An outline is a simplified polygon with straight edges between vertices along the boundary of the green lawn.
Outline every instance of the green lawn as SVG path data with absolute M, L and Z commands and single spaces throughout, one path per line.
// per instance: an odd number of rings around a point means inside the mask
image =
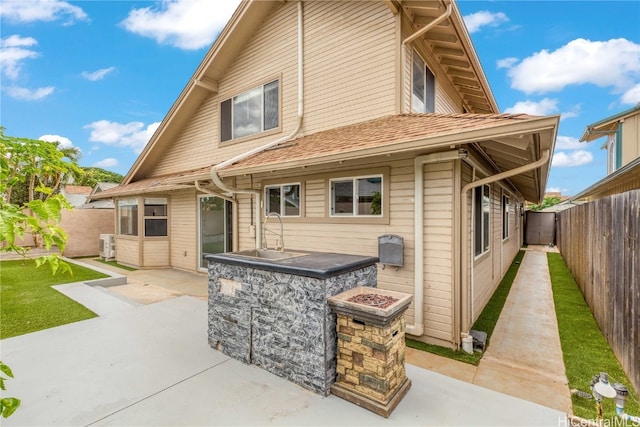
M 34 260 L 0 261 L 0 339 L 7 338 L 78 321 L 96 317 L 96 314 L 50 287 L 61 284 L 107 277 L 108 276 L 69 262 L 74 275 L 66 273 L 51 274 L 51 270 L 45 265 L 37 269 Z
M 508 270 L 491 298 L 474 324 L 471 329 L 475 330 L 487 332 L 487 346 L 504 305 L 525 253 L 523 250 L 520 250 L 512 262 Z M 483 353 L 477 352 L 473 354 L 469 354 L 461 350 L 455 350 L 435 345 L 424 343 L 410 339 L 406 339 L 407 346 L 474 365 L 478 365 Z
M 554 300 L 566 373 L 569 383 L 569 388 L 591 393 L 590 382 L 594 375 L 604 372 L 609 374 L 611 383 L 618 382 L 624 384 L 633 394 L 633 388 L 621 367 L 598 326 L 577 285 L 560 254 L 556 253 L 548 253 L 548 261 L 551 278 Z M 574 415 L 587 419 L 596 419 L 595 401 L 575 395 L 572 397 Z M 614 403 L 612 399 L 604 399 L 603 406 L 605 422 L 615 425 L 616 420 Z M 640 415 L 637 392 L 634 396 L 629 396 L 627 400 L 626 412 L 632 415 Z

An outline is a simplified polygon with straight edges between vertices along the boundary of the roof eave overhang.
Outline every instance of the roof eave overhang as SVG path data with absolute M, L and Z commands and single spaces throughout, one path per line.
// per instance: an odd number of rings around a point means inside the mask
M 468 58 L 471 62 L 472 67 L 475 73 L 489 103 L 494 112 L 499 113 L 500 111 L 499 107 L 488 82 L 486 75 L 479 59 L 472 41 L 456 2 L 452 2 L 454 6 L 452 12 L 456 19 L 453 22 L 460 36 L 460 40 Z
M 112 191 L 106 194 L 101 193 L 93 196 L 87 197 L 91 200 L 103 200 L 114 199 L 122 197 L 137 196 L 154 193 L 164 193 L 174 191 L 194 188 L 194 185 L 180 184 L 170 184 L 168 185 L 162 185 L 150 188 L 146 188 L 142 189 L 138 188 L 134 188 L 128 189 L 126 185 L 123 186 L 115 191 Z
M 232 167 L 218 171 L 221 177 L 226 177 L 271 172 L 275 170 L 292 169 L 300 167 L 308 167 L 330 163 L 386 155 L 390 153 L 398 154 L 412 152 L 423 153 L 426 146 L 430 152 L 448 146 L 469 144 L 479 141 L 506 137 L 516 134 L 526 134 L 547 132 L 548 136 L 541 141 L 541 151 L 545 149 L 553 150 L 559 118 L 558 116 L 548 116 L 529 120 L 499 125 L 462 132 L 457 132 L 410 140 L 405 140 L 377 147 L 355 150 L 302 160 L 282 161 L 277 163 L 244 167 Z M 544 185 L 548 177 L 548 167 L 545 173 Z M 541 194 L 544 195 L 544 187 Z
M 158 127 L 124 178 L 122 183 L 126 184 L 141 178 L 145 174 L 144 165 L 155 165 L 153 154 L 157 146 L 170 143 L 172 139 L 176 137 L 204 100 L 213 94 L 218 92 L 218 81 L 226 71 L 240 51 L 239 47 L 244 45 L 251 36 L 254 30 L 278 1 L 257 1 L 243 0 L 219 35 Z
M 602 137 L 602 136 L 617 132 L 616 131 L 618 122 L 632 116 L 640 113 L 640 102 L 634 107 L 624 111 L 615 115 L 606 118 L 594 123 L 587 125 L 582 135 L 579 140 L 581 142 L 589 142 Z

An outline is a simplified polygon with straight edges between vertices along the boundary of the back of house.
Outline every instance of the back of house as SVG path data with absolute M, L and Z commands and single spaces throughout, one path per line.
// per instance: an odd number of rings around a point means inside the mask
M 247 249 L 263 246 L 262 223 L 271 211 L 281 216 L 286 249 L 378 256 L 379 236 L 399 236 L 403 246 L 402 266 L 378 266 L 378 287 L 415 295 L 407 317 L 407 333 L 423 341 L 456 347 L 493 293 L 522 243 L 524 201 L 539 203 L 544 195 L 559 117 L 500 114 L 455 1 L 243 1 L 201 63 L 120 186 L 95 196 L 116 200 L 116 261 L 140 268 L 174 268 L 192 271 L 207 271 L 206 254 Z

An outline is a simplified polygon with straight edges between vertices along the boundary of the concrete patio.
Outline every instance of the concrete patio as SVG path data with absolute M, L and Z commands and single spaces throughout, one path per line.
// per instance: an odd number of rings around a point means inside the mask
M 321 397 L 256 367 L 238 362 L 209 347 L 207 338 L 206 275 L 170 270 L 140 270 L 116 274 L 115 286 L 61 285 L 59 290 L 94 310 L 101 317 L 0 341 L 3 361 L 11 366 L 16 377 L 7 383 L 9 395 L 22 398 L 22 406 L 11 418 L 1 421 L 5 426 L 40 425 L 395 425 L 516 425 L 549 426 L 567 425 L 567 407 L 570 403 L 562 366 L 557 365 L 557 328 L 550 324 L 546 284 L 537 279 L 536 274 L 548 275 L 539 263 L 544 253 L 529 252 L 517 277 L 489 348 L 479 368 L 409 349 L 407 356 L 407 374 L 413 384 L 408 394 L 389 418 L 385 419 L 334 396 Z M 518 352 L 532 350 L 506 338 L 529 332 L 517 328 L 518 323 L 534 328 L 555 329 L 555 334 L 528 337 L 524 344 L 544 347 L 544 356 L 517 357 Z M 528 320 L 518 295 L 535 291 L 527 288 L 533 282 L 538 289 L 536 297 L 546 309 L 533 305 Z M 547 400 L 535 402 L 542 394 Z M 103 268 L 99 262 L 93 268 Z

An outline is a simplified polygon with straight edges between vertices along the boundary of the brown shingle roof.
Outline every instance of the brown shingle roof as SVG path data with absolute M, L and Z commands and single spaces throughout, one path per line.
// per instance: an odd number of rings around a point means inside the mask
M 224 175 L 233 170 L 251 168 L 261 166 L 276 165 L 285 161 L 306 161 L 339 154 L 356 153 L 364 150 L 389 147 L 389 151 L 393 151 L 393 146 L 398 146 L 404 143 L 492 127 L 535 119 L 540 117 L 521 114 L 402 114 L 358 123 L 303 136 L 242 160 L 222 170 Z M 425 141 L 424 148 L 437 146 Z

